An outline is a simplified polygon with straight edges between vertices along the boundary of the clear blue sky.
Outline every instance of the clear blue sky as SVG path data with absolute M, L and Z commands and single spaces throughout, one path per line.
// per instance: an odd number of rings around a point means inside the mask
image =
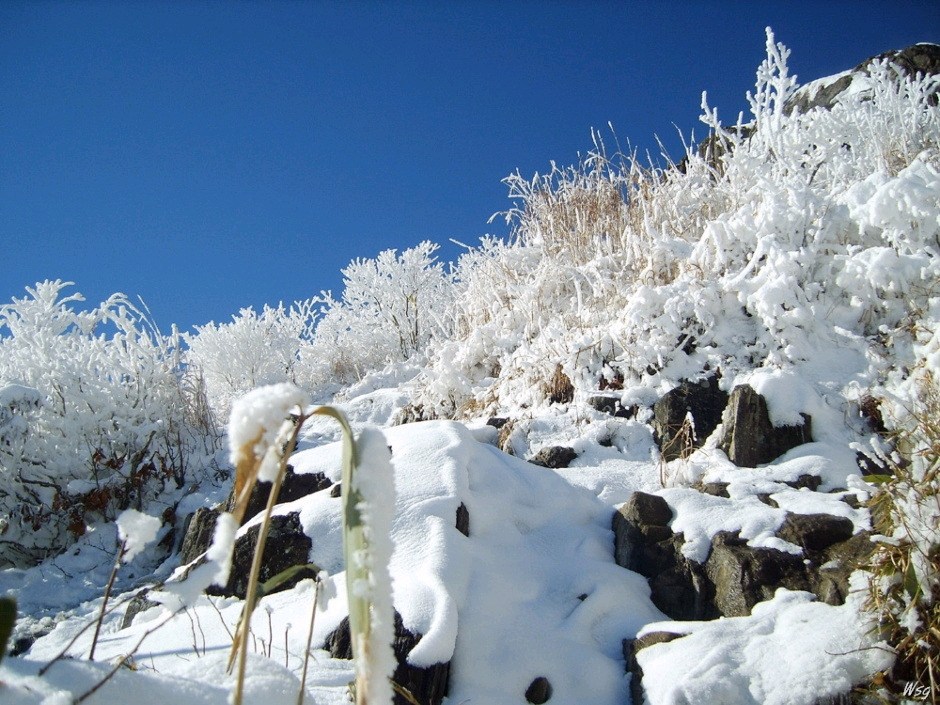
M 940 42 L 940 3 L 934 1 L 686 2 L 495 1 L 355 2 L 3 2 L 0 18 L 0 304 L 25 294 L 25 287 L 45 278 L 72 280 L 93 305 L 115 291 L 144 298 L 162 328 L 226 321 L 242 307 L 288 302 L 342 289 L 340 270 L 354 257 L 372 257 L 385 248 L 405 249 L 426 238 L 441 244 L 445 260 L 459 252 L 448 239 L 474 244 L 485 232 L 504 233 L 502 221 L 487 225 L 489 216 L 510 206 L 501 179 L 518 168 L 525 176 L 548 169 L 550 160 L 569 165 L 591 147 L 591 130 L 612 123 L 621 142 L 653 151 L 658 133 L 673 156 L 680 156 L 676 131 L 704 133 L 697 120 L 702 90 L 729 123 L 746 107 L 744 96 L 764 55 L 765 25 L 792 50 L 791 68 L 803 82 L 851 67 L 871 55 L 921 41 Z

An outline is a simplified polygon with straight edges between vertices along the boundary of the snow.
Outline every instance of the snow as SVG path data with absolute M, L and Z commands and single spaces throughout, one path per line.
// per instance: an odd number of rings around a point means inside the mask
M 122 558 L 123 562 L 130 562 L 150 543 L 155 539 L 162 525 L 161 521 L 157 518 L 144 514 L 133 509 L 127 509 L 122 512 L 116 520 L 120 540 L 124 542 L 124 553 Z
M 325 490 L 274 507 L 274 514 L 297 512 L 323 583 L 318 592 L 311 580 L 261 599 L 252 621 L 246 703 L 296 703 L 314 594 L 318 604 L 304 703 L 343 704 L 357 667 L 322 650 L 328 636 L 349 613 L 349 594 L 374 602 L 373 675 L 390 673 L 391 607 L 420 639 L 408 658 L 417 668 L 450 662 L 449 704 L 519 705 L 534 678 L 548 678 L 556 704 L 622 705 L 630 700 L 622 641 L 659 630 L 686 636 L 639 652 L 647 705 L 711 702 L 811 704 L 845 692 L 891 662 L 863 613 L 864 574 L 853 575 L 853 592 L 843 606 L 820 604 L 811 594 L 781 590 L 747 616 L 692 623 L 671 622 L 651 603 L 647 579 L 614 564 L 611 517 L 638 490 L 664 498 L 687 559 L 703 562 L 718 531 L 736 532 L 751 545 L 800 554 L 801 549 L 774 536 L 788 513 L 845 516 L 858 533 L 873 528 L 864 502 L 875 489 L 860 476 L 857 453 L 892 452 L 860 413 L 861 399 L 875 396 L 890 427 L 901 428 L 939 361 L 940 113 L 927 100 L 929 81 L 894 90 L 877 65 L 831 110 L 787 117 L 780 107 L 796 86 L 783 65 L 787 52 L 768 36 L 768 55 L 751 101 L 758 130 L 749 140 L 723 130 L 734 149 L 717 171 L 691 149 L 684 172 L 638 169 L 622 175 L 594 153 L 592 165 L 506 181 L 520 206 L 513 240 L 485 239 L 449 273 L 433 259 L 433 245 L 354 262 L 346 271 L 349 290 L 339 302 L 326 295 L 288 309 L 246 310 L 225 327 L 207 326 L 191 337 L 188 364 L 204 366 L 213 411 L 230 409 L 231 465 L 263 458 L 259 479 L 272 479 L 282 444 L 294 430 L 290 416 L 317 400 L 341 407 L 354 426 L 362 462 L 355 483 L 370 549 L 351 556 L 364 575 L 347 574 L 341 501 Z M 87 703 L 163 702 L 228 703 L 232 682 L 225 665 L 242 602 L 204 594 L 229 576 L 233 541 L 261 520 L 240 527 L 223 513 L 203 563 L 179 567 L 178 553 L 154 546 L 171 530 L 145 514 L 184 516 L 225 500 L 231 468 L 206 437 L 207 459 L 177 487 L 155 473 L 136 510 L 100 515 L 50 560 L 0 569 L 0 591 L 17 597 L 21 614 L 15 637 L 38 637 L 25 654 L 0 663 L 0 700 L 20 705 L 71 703 L 124 663 Z M 33 456 L 51 458 L 37 487 L 91 496 L 101 479 L 63 461 L 94 445 L 101 422 L 126 434 L 103 458 L 112 464 L 155 430 L 184 428 L 182 411 L 165 403 L 152 415 L 115 415 L 112 386 L 91 393 L 61 360 L 108 365 L 136 333 L 119 297 L 92 315 L 65 311 L 59 283 L 46 282 L 27 300 L 0 309 L 12 336 L 0 340 L 0 468 L 38 469 Z M 813 440 L 758 468 L 735 467 L 717 446 L 721 427 L 686 459 L 662 462 L 651 432 L 651 405 L 683 379 L 701 380 L 717 372 L 723 390 L 747 383 L 766 398 L 773 425 L 793 425 L 811 416 Z M 341 480 L 341 432 L 333 419 L 310 417 L 299 432 L 294 471 Z M 126 548 L 109 605 L 123 605 L 145 586 L 154 605 L 123 627 L 123 607 L 105 615 L 94 662 L 87 661 L 93 623 L 121 540 Z M 36 526 L 0 515 L 3 546 L 30 541 L 41 554 L 72 528 L 64 513 Z M 582 244 L 580 198 L 592 192 L 636 195 Z M 77 380 L 68 398 L 95 402 L 87 418 L 55 417 L 44 385 L 57 370 Z M 82 332 L 105 314 L 124 326 L 124 342 L 71 335 L 86 353 L 70 352 L 49 311 Z M 912 519 L 907 531 L 926 547 L 938 535 L 936 510 L 899 497 Z M 538 468 L 525 460 L 552 445 L 569 446 L 577 456 L 567 469 Z M 20 472 L 0 472 L 2 511 L 22 511 Z M 599 392 L 637 409 L 631 418 L 610 417 L 586 403 Z M 8 361 L 30 360 L 59 345 L 66 354 L 43 360 L 43 374 L 21 375 Z M 177 368 L 160 363 L 149 386 L 178 393 Z M 570 398 L 550 402 L 547 387 L 561 372 L 573 383 Z M 934 577 L 914 552 L 914 571 L 926 593 Z M 390 697 L 385 677 L 372 677 L 376 703 Z M 728 498 L 704 494 L 699 483 L 725 483 Z M 805 476 L 820 478 L 819 492 L 792 487 Z M 469 537 L 455 528 L 460 506 L 469 514 Z M 490 415 L 511 418 L 503 433 L 485 424 Z M 44 321 L 43 346 L 23 342 Z M 149 346 L 141 336 L 134 353 L 149 361 Z M 837 75 L 803 87 L 809 93 L 838 79 Z M 318 302 L 326 325 L 311 329 Z M 724 130 L 705 105 L 709 129 Z M 456 417 L 400 425 L 402 419 Z M 276 382 L 234 398 L 270 377 Z M 152 409 L 135 397 L 131 409 Z M 913 609 L 900 618 L 915 627 Z M 911 472 L 927 472 L 916 457 Z
M 773 599 L 756 605 L 750 616 L 726 618 L 709 622 L 648 624 L 643 633 L 662 631 L 686 634 L 682 639 L 650 646 L 640 651 L 637 658 L 644 675 L 647 702 L 659 705 L 689 705 L 693 703 L 734 703 L 738 705 L 809 705 L 827 697 L 843 694 L 867 674 L 887 667 L 892 662 L 889 654 L 863 638 L 865 625 L 859 622 L 857 601 L 852 599 L 845 605 L 836 607 L 814 601 L 814 595 L 780 588 Z

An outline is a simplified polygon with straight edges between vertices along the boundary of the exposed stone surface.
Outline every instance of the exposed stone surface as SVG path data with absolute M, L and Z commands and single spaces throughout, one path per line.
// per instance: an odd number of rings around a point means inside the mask
M 495 428 L 498 429 L 502 428 L 510 419 L 503 417 L 492 417 L 487 420 L 486 424 Z
M 715 607 L 720 614 L 727 617 L 749 615 L 753 606 L 759 602 L 771 599 L 778 588 L 783 587 L 793 590 L 803 590 L 810 591 L 811 587 L 803 557 L 774 549 L 749 547 L 736 533 L 720 532 L 713 538 L 711 552 L 705 564 L 705 573 L 713 586 Z
M 586 403 L 599 412 L 608 414 L 615 417 L 626 418 L 632 418 L 636 413 L 636 407 L 632 406 L 628 408 L 624 408 L 621 403 L 619 397 L 603 395 L 596 395 L 588 398 Z
M 185 565 L 195 560 L 207 550 L 211 544 L 216 521 L 220 513 L 220 509 L 200 507 L 184 522 L 184 536 L 180 552 L 180 564 Z
M 526 701 L 535 705 L 541 705 L 547 702 L 551 698 L 553 690 L 549 680 L 543 676 L 539 676 L 533 680 L 526 690 L 525 695 Z
M 700 447 L 720 423 L 722 413 L 728 401 L 728 395 L 718 387 L 718 377 L 714 376 L 701 382 L 684 382 L 664 395 L 653 407 L 654 414 L 653 423 L 654 438 L 664 459 L 669 461 L 681 458 L 693 449 Z M 694 429 L 689 428 L 686 419 L 689 414 L 692 418 Z
M 419 642 L 423 635 L 413 633 L 404 627 L 400 614 L 395 611 L 395 636 L 393 647 L 398 664 L 393 677 L 394 682 L 408 690 L 423 705 L 440 705 L 447 692 L 450 670 L 450 663 L 440 663 L 424 668 L 411 665 L 407 660 L 408 655 Z M 344 618 L 338 627 L 328 635 L 325 646 L 333 658 L 353 659 L 348 618 Z M 393 702 L 397 705 L 409 705 L 408 701 L 396 692 Z
M 869 75 L 873 62 L 886 59 L 908 76 L 912 77 L 916 74 L 934 75 L 940 72 L 940 46 L 928 43 L 919 43 L 900 50 L 892 50 L 866 60 L 850 71 L 844 73 L 831 82 L 814 82 L 797 91 L 786 103 L 784 110 L 788 115 L 794 111 L 805 113 L 817 107 L 830 111 L 838 101 L 839 96 L 850 86 L 856 77 Z
M 651 600 L 664 613 L 676 620 L 701 620 L 749 614 L 756 603 L 772 598 L 777 588 L 811 591 L 827 604 L 842 605 L 849 590 L 849 575 L 861 565 L 874 548 L 866 534 L 853 535 L 853 523 L 846 518 L 827 515 L 787 515 L 777 536 L 801 547 L 804 554 L 797 555 L 773 549 L 752 547 L 735 533 L 720 532 L 713 538 L 710 552 L 704 564 L 689 560 L 682 554 L 683 536 L 672 532 L 669 526 L 671 511 L 662 497 L 638 492 L 613 516 L 614 554 L 617 564 L 646 576 L 651 589 Z
M 137 615 L 154 607 L 158 606 L 159 603 L 153 602 L 146 597 L 146 591 L 143 591 L 135 596 L 128 602 L 122 622 L 121 629 L 125 629 L 132 625 L 134 620 Z
M 540 450 L 530 461 L 533 464 L 554 469 L 567 468 L 570 464 L 578 455 L 574 449 L 566 446 L 548 446 Z
M 464 503 L 461 503 L 456 510 L 456 529 L 469 538 L 470 532 L 470 518 L 469 511 Z
M 718 447 L 725 452 L 734 464 L 744 467 L 753 467 L 770 462 L 792 448 L 812 441 L 811 418 L 804 414 L 804 423 L 800 425 L 774 427 L 771 421 L 766 400 L 749 385 L 739 385 L 732 392 L 723 417 L 723 429 Z
M 854 526 L 851 520 L 845 517 L 839 517 L 826 514 L 800 514 L 788 513 L 781 528 L 777 532 L 778 537 L 800 546 L 809 554 L 814 554 L 822 551 L 837 543 L 841 543 L 850 539 L 854 532 Z
M 296 500 L 313 493 L 331 487 L 333 483 L 322 473 L 295 473 L 293 467 L 288 464 L 277 499 L 275 504 L 280 504 Z M 264 510 L 267 504 L 271 488 L 271 482 L 258 482 L 253 488 L 241 524 L 245 523 Z M 234 507 L 235 499 L 233 490 L 229 497 L 227 504 L 228 511 Z
M 669 632 L 658 631 L 649 633 L 635 639 L 623 639 L 623 654 L 627 667 L 627 672 L 632 674 L 630 689 L 631 689 L 631 702 L 636 703 L 644 703 L 644 697 L 642 683 L 643 672 L 638 662 L 637 655 L 642 649 L 660 643 L 667 643 L 683 636 Z
M 312 541 L 302 530 L 298 511 L 286 514 L 272 516 L 259 573 L 259 583 L 263 583 L 287 569 L 308 564 Z M 246 595 L 250 570 L 261 524 L 256 524 L 236 539 L 229 580 L 225 587 L 212 586 L 206 591 L 212 595 L 235 596 L 244 599 Z M 316 577 L 317 571 L 307 568 L 271 591 L 276 592 L 289 589 L 303 579 Z

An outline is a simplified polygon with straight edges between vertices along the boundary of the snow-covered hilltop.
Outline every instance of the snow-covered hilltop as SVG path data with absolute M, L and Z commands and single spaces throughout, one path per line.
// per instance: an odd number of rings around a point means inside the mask
M 935 677 L 940 647 L 940 423 L 940 45 L 924 44 L 870 59 L 851 71 L 801 86 L 786 68 L 787 50 L 768 31 L 767 54 L 749 98 L 751 115 L 727 126 L 702 98 L 708 138 L 665 167 L 607 151 L 601 139 L 580 164 L 538 176 L 509 176 L 511 238 L 486 238 L 448 270 L 435 260 L 433 244 L 349 264 L 344 294 L 239 314 L 229 323 L 163 336 L 120 294 L 89 312 L 77 312 L 61 281 L 41 284 L 0 312 L 0 590 L 20 603 L 9 654 L 0 665 L 0 700 L 16 704 L 193 701 L 213 705 L 228 702 L 233 680 L 225 669 L 264 499 L 253 500 L 236 537 L 231 579 L 203 593 L 199 581 L 218 512 L 230 505 L 231 469 L 218 431 L 236 399 L 258 385 L 288 382 L 342 408 L 356 429 L 382 429 L 396 480 L 391 560 L 398 682 L 420 703 L 659 705 L 699 702 L 792 704 L 940 699 Z M 290 581 L 266 589 L 252 624 L 245 703 L 344 703 L 352 676 L 342 529 L 339 433 L 317 416 L 304 422 L 273 520 L 262 580 L 300 565 Z M 128 506 L 162 519 L 156 542 L 121 566 L 99 637 L 92 628 L 126 526 L 113 521 Z M 303 665 L 315 593 L 321 608 L 312 630 L 313 660 Z M 176 594 L 184 608 L 172 615 L 164 594 Z

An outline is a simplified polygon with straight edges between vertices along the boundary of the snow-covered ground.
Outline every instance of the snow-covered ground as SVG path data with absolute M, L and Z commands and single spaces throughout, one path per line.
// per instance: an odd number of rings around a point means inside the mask
M 717 531 L 735 531 L 752 546 L 800 552 L 775 535 L 787 512 L 845 516 L 857 532 L 873 528 L 863 502 L 875 488 L 860 477 L 858 453 L 880 460 L 893 450 L 859 412 L 869 398 L 891 428 L 911 428 L 912 409 L 940 377 L 940 111 L 930 98 L 938 78 L 899 84 L 893 68 L 879 65 L 832 110 L 789 115 L 781 107 L 797 83 L 786 71 L 786 53 L 770 36 L 752 105 L 751 137 L 723 128 L 705 104 L 705 123 L 733 148 L 717 163 L 691 149 L 683 168 L 617 170 L 601 153 L 579 167 L 528 182 L 517 175 L 507 181 L 521 203 L 512 242 L 485 241 L 446 275 L 429 246 L 358 263 L 347 272 L 355 296 L 330 302 L 312 339 L 313 302 L 208 326 L 190 339 L 190 368 L 204 370 L 206 403 L 227 411 L 246 389 L 284 374 L 345 411 L 355 430 L 385 434 L 395 480 L 390 566 L 394 604 L 408 629 L 423 636 L 409 657 L 416 667 L 451 662 L 448 704 L 522 705 L 535 678 L 548 679 L 553 705 L 624 705 L 631 697 L 622 641 L 659 630 L 688 635 L 638 652 L 648 705 L 699 703 L 814 703 L 821 697 L 839 694 L 892 663 L 863 609 L 864 575 L 841 607 L 819 603 L 810 593 L 781 590 L 746 616 L 694 623 L 669 621 L 651 602 L 647 580 L 615 564 L 612 514 L 637 491 L 656 492 L 667 502 L 686 557 L 702 562 Z M 36 553 L 7 559 L 16 566 L 63 540 L 68 550 L 35 566 L 0 570 L 0 593 L 18 598 L 20 615 L 13 638 L 37 637 L 26 653 L 0 663 L 0 701 L 17 705 L 113 704 L 164 702 L 228 703 L 234 678 L 225 669 L 242 602 L 177 587 L 178 553 L 142 547 L 147 522 L 136 515 L 91 525 L 73 543 L 67 505 L 35 518 L 37 536 L 17 517 L 16 491 L 53 494 L 59 480 L 87 501 L 87 467 L 71 462 L 103 419 L 126 436 L 104 464 L 150 436 L 168 457 L 172 430 L 186 427 L 192 407 L 181 403 L 178 345 L 139 335 L 121 297 L 95 315 L 127 329 L 118 343 L 86 333 L 82 318 L 57 299 L 62 283 L 47 283 L 34 298 L 0 310 L 12 335 L 2 339 L 0 445 L 4 460 L 44 474 L 25 491 L 11 472 L 0 496 L 3 543 L 31 541 Z M 813 440 L 758 468 L 736 468 L 718 447 L 718 430 L 687 458 L 664 463 L 653 441 L 651 405 L 683 379 L 701 380 L 718 372 L 725 392 L 745 382 L 764 396 L 776 426 L 812 417 Z M 303 703 L 346 703 L 354 666 L 321 648 L 347 612 L 340 501 L 323 490 L 275 509 L 295 513 L 312 544 L 309 560 L 332 575 L 321 597 Z M 311 580 L 262 599 L 252 621 L 245 702 L 261 705 L 297 704 L 315 585 Z M 182 516 L 223 501 L 230 487 L 226 453 L 179 485 L 149 474 L 149 513 Z M 340 434 L 334 421 L 314 417 L 305 422 L 292 463 L 297 471 L 340 479 Z M 124 399 L 125 367 L 90 397 L 80 375 L 91 362 L 107 370 L 129 352 L 153 364 L 139 390 L 164 395 Z M 139 589 L 166 581 L 186 608 L 151 607 L 123 629 L 124 602 Z M 269 418 L 244 419 L 231 439 L 239 448 L 272 428 L 307 393 L 296 393 Z M 59 374 L 62 403 L 95 404 L 85 423 L 32 402 Z M 93 628 L 121 539 L 129 539 L 133 554 L 123 558 L 92 662 Z M 566 469 L 547 469 L 525 461 L 552 444 L 572 447 L 578 456 Z M 601 413 L 587 402 L 601 390 L 637 412 L 629 419 Z M 935 546 L 936 512 L 918 527 L 920 543 Z M 511 419 L 502 453 L 490 415 Z M 701 493 L 698 482 L 727 482 L 727 498 Z M 788 486 L 803 474 L 820 477 L 820 492 Z M 392 319 L 382 319 L 371 293 L 397 303 Z M 914 565 L 921 586 L 937 579 L 929 562 Z M 461 504 L 469 514 L 469 536 L 454 525 Z M 428 280 L 414 289 L 395 289 L 408 275 Z M 613 213 L 594 213 L 598 194 Z M 25 463 L 44 452 L 56 462 Z M 188 447 L 212 454 L 212 442 Z M 416 303 L 431 291 L 426 310 Z

